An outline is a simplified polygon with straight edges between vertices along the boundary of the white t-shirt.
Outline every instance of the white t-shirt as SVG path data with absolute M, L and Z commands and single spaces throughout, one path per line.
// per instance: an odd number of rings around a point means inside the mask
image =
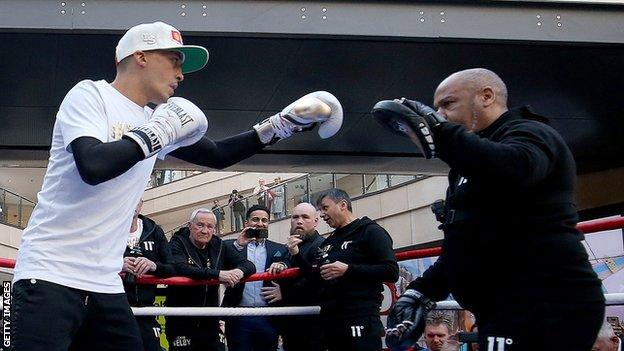
M 105 81 L 83 80 L 68 92 L 59 109 L 54 127 L 49 162 L 42 189 L 38 194 L 38 202 L 23 233 L 14 274 L 14 280 L 37 278 L 73 288 L 102 293 L 120 293 L 124 291 L 119 275 L 134 210 L 145 189 L 155 162 L 156 157 L 141 161 L 120 176 L 94 186 L 85 183 L 80 177 L 71 150 L 70 143 L 79 137 L 93 137 L 103 142 L 112 142 L 120 139 L 125 132 L 148 121 L 153 109 L 135 104 Z
M 141 237 L 143 230 L 143 223 L 141 218 L 137 218 L 137 227 L 135 231 L 131 231 L 128 238 L 127 245 L 128 248 L 134 248 L 139 246 L 140 237 Z

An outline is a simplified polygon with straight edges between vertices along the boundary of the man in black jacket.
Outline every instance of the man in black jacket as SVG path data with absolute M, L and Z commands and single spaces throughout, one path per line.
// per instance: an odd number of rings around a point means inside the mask
M 254 265 L 232 247 L 226 244 L 218 237 L 214 235 L 216 227 L 216 219 L 213 213 L 208 209 L 201 208 L 193 211 L 189 221 L 189 225 L 175 233 L 170 242 L 175 269 L 179 275 L 196 279 L 217 279 L 228 286 L 234 286 L 242 279 L 254 273 L 255 269 Z M 171 350 L 193 351 L 198 350 L 225 350 L 224 339 L 220 329 L 218 318 L 214 317 L 168 317 L 166 333 Z M 172 307 L 218 307 L 218 285 L 207 285 L 203 286 L 168 286 L 166 305 Z
M 235 250 L 254 263 L 257 273 L 269 272 L 274 274 L 280 272 L 288 267 L 286 249 L 283 245 L 267 239 L 270 216 L 270 211 L 266 206 L 254 205 L 249 208 L 246 214 L 245 228 L 241 232 L 236 240 L 226 240 L 224 245 L 230 249 Z M 226 333 L 229 351 L 275 351 L 278 343 L 278 334 L 275 318 L 269 318 L 264 316 L 242 317 L 229 318 L 226 323 Z M 222 305 L 229 307 L 261 307 L 268 306 L 280 300 L 278 284 L 272 281 L 257 281 L 242 284 L 226 289 Z
M 175 272 L 172 263 L 172 257 L 168 242 L 161 227 L 157 225 L 150 219 L 139 214 L 143 203 L 141 199 L 135 209 L 128 239 L 128 244 L 124 254 L 123 272 L 125 272 L 124 283 L 124 289 L 130 305 L 136 307 L 153 306 L 157 292 L 156 285 L 142 285 L 136 284 L 135 277 L 145 274 L 150 274 L 160 277 L 174 276 Z M 137 316 L 136 318 L 142 338 L 144 350 L 149 351 L 161 351 L 160 340 L 160 326 L 154 316 Z
M 382 300 L 383 282 L 394 282 L 398 279 L 399 271 L 392 245 L 392 239 L 385 229 L 367 217 L 357 218 L 352 212 L 351 200 L 347 193 L 340 189 L 331 189 L 322 193 L 317 200 L 317 206 L 321 213 L 321 218 L 335 230 L 320 246 L 318 257 L 314 265 L 319 266 L 321 282 L 321 320 L 329 351 L 349 350 L 358 351 L 373 351 L 382 350 L 381 337 L 383 330 L 379 314 Z
M 289 254 L 289 260 L 292 267 L 301 267 L 302 271 L 316 259 L 319 247 L 324 239 L 317 231 L 318 219 L 316 207 L 309 203 L 300 203 L 292 209 L 290 235 L 286 243 Z M 284 351 L 318 351 L 325 350 L 323 341 L 320 317 L 313 315 L 309 316 L 293 316 L 283 317 L 280 324 Z M 320 285 L 316 279 L 312 279 L 304 274 L 295 278 L 280 280 L 282 304 L 286 306 L 314 306 L 320 304 Z
M 452 74 L 439 85 L 434 96 L 435 111 L 422 103 L 405 99 L 379 102 L 373 109 L 373 114 L 381 123 L 410 138 L 421 147 L 425 157 L 439 157 L 451 167 L 445 205 L 443 227 L 445 236 L 440 259 L 421 276 L 411 283 L 404 295 L 399 298 L 389 317 L 387 343 L 399 350 L 416 341 L 422 332 L 423 316 L 433 301 L 443 300 L 451 293 L 460 304 L 474 313 L 479 325 L 479 343 L 482 350 L 590 350 L 604 314 L 604 301 L 600 281 L 593 271 L 581 242 L 583 235 L 576 230 L 577 216 L 574 200 L 575 165 L 571 152 L 559 134 L 545 123 L 546 119 L 533 113 L 526 107 L 508 110 L 506 85 L 494 72 L 484 69 L 470 69 Z

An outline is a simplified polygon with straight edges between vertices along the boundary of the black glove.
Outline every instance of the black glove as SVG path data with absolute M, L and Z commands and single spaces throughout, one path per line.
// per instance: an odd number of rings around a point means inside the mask
M 430 207 L 432 211 L 436 218 L 436 220 L 442 224 L 444 224 L 446 221 L 445 205 L 445 201 L 440 199 L 432 203 Z
M 429 311 L 435 308 L 436 304 L 414 289 L 408 289 L 405 293 L 400 296 L 392 308 L 387 318 L 386 339 L 386 345 L 394 351 L 402 351 L 414 345 L 420 338 L 425 328 L 425 317 Z
M 425 158 L 430 159 L 436 157 L 436 151 L 433 134 L 436 128 L 441 124 L 447 122 L 445 118 L 437 113 L 430 107 L 417 101 L 402 98 L 400 99 L 379 101 L 374 106 L 371 112 L 376 121 L 392 132 L 403 136 L 407 136 L 419 147 Z

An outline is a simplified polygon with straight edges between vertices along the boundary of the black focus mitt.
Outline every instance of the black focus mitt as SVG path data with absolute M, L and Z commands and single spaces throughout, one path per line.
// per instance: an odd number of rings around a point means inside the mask
M 387 319 L 386 337 L 385 338 L 386 344 L 392 351 L 403 351 L 414 345 L 418 341 L 425 329 L 425 318 L 428 312 L 434 308 L 436 304 L 419 292 L 413 289 L 409 289 L 399 297 L 391 309 Z
M 402 98 L 393 100 L 383 100 L 376 103 L 371 112 L 376 121 L 387 129 L 396 134 L 409 137 L 420 149 L 426 159 L 436 158 L 436 151 L 433 132 L 438 125 L 447 122 L 445 118 L 436 112 L 430 107 L 417 101 Z

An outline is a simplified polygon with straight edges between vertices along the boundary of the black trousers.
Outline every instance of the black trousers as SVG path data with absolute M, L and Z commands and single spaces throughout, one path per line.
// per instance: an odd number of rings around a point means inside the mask
M 264 316 L 249 316 L 247 317 L 232 317 L 227 319 L 226 324 L 226 338 L 229 351 L 247 351 L 251 350 L 258 351 L 269 351 L 276 350 L 278 345 L 278 330 L 272 318 Z
M 13 302 L 11 308 L 11 348 L 16 351 L 76 351 L 80 350 L 91 351 L 115 351 L 142 350 L 143 346 L 137 324 L 124 293 L 116 294 L 107 294 L 84 291 L 41 280 L 27 279 L 17 281 L 13 286 Z
M 163 350 L 160 344 L 160 338 L 161 328 L 154 316 L 137 316 L 136 319 L 141 335 L 142 340 L 145 351 L 161 351 Z
M 225 335 L 221 332 L 218 319 L 213 317 L 167 317 L 166 333 L 170 351 L 225 351 Z
M 522 351 L 526 350 L 535 351 L 568 351 L 572 350 L 583 351 L 590 351 L 604 319 L 605 305 L 601 302 L 582 303 L 556 302 L 541 302 L 537 303 L 513 303 L 492 307 L 489 312 L 476 314 L 478 328 L 480 350 L 507 351 Z
M 322 319 L 323 334 L 329 351 L 342 351 L 346 350 L 355 351 L 378 351 L 382 349 L 382 344 L 381 340 L 384 333 L 384 329 L 379 316 L 370 316 L 352 317 L 334 316 L 324 315 Z
M 321 326 L 321 320 L 319 315 L 312 315 L 310 316 L 295 316 L 281 317 L 279 323 L 280 327 L 279 329 L 282 336 L 283 344 L 284 351 L 322 351 L 326 350 L 323 332 Z

